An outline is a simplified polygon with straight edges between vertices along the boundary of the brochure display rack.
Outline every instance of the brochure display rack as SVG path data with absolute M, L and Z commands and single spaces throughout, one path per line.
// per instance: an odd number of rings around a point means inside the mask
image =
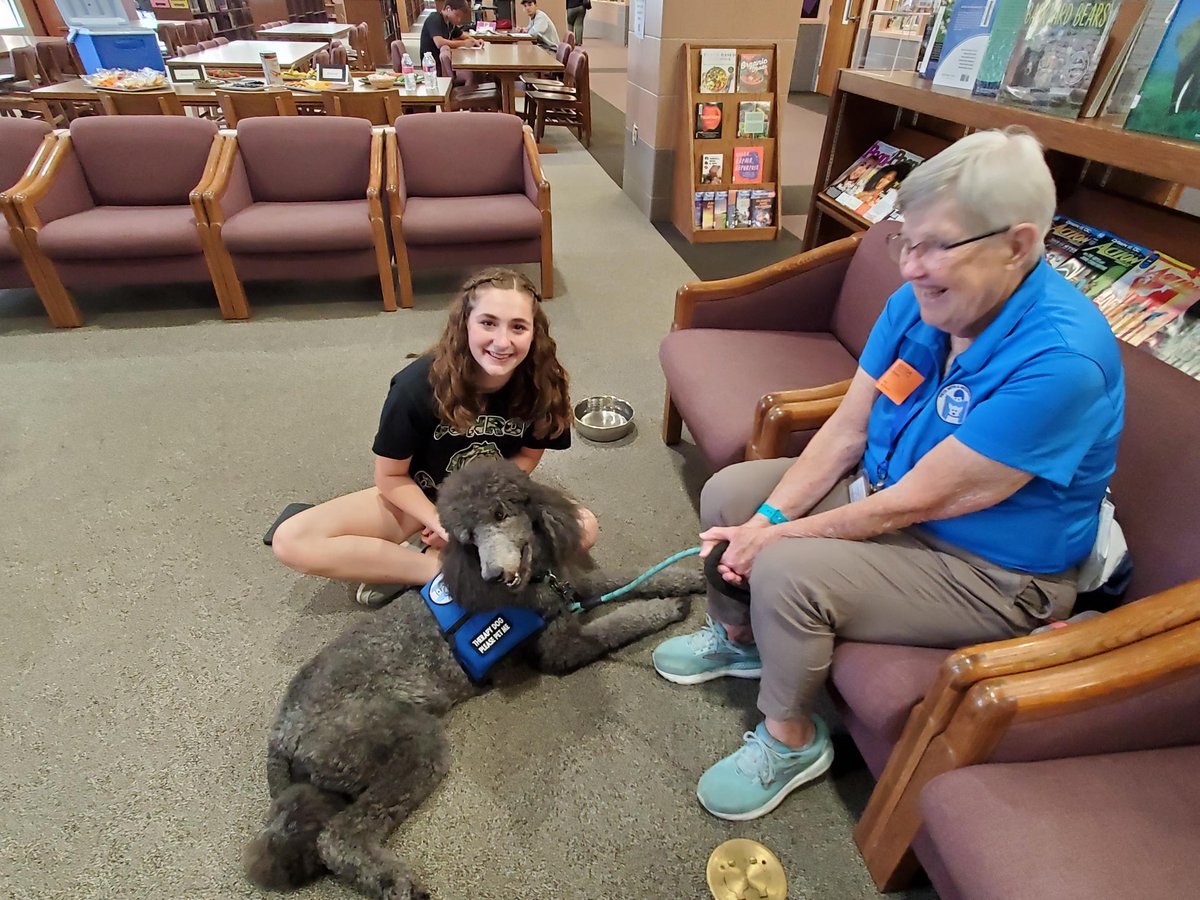
M 780 160 L 778 70 L 775 44 L 730 44 L 707 46 L 684 44 L 685 78 L 673 184 L 672 221 L 682 235 L 692 243 L 774 239 L 778 236 L 781 185 L 778 174 Z

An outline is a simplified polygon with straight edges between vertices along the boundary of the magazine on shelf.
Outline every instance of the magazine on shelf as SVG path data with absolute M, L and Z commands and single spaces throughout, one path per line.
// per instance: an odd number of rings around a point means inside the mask
M 1130 130 L 1189 140 L 1200 140 L 1200 0 L 1179 0 L 1156 53 L 1125 122 L 1125 127 Z
M 770 189 L 758 189 L 750 192 L 750 213 L 751 227 L 769 227 L 775 224 L 774 219 L 775 191 Z
M 702 203 L 702 228 L 711 230 L 714 226 L 715 204 L 715 193 L 711 191 L 703 192 Z
M 878 169 L 865 183 L 862 190 L 855 197 L 862 202 L 854 211 L 869 222 L 876 223 L 889 217 L 895 206 L 901 183 L 910 172 L 924 161 L 924 158 L 898 148 L 885 164 Z
M 737 51 L 732 48 L 701 48 L 700 53 L 700 71 L 698 91 L 703 94 L 709 94 L 733 92 L 736 86 L 735 77 L 735 69 L 737 65 Z
M 1144 81 L 1167 29 L 1178 0 L 1150 0 L 1145 17 L 1131 44 L 1115 85 L 1104 102 L 1101 114 L 1116 116 L 1118 124 L 1123 123 Z
M 867 181 L 898 152 L 898 148 L 881 141 L 876 141 L 847 169 L 831 184 L 823 190 L 827 196 L 850 209 L 856 209 L 862 202 L 856 197 L 864 188 Z
M 1065 117 L 1076 117 L 1087 94 L 1119 6 L 1118 2 L 1093 2 L 1089 0 L 1031 0 L 1022 26 L 1019 31 L 998 97 L 1001 102 Z
M 935 77 L 949 22 L 953 9 L 954 0 L 939 0 L 934 9 L 927 19 L 917 57 L 917 72 L 922 78 L 931 79 Z
M 1068 280 L 1073 282 L 1083 274 L 1083 264 L 1076 260 L 1077 253 L 1086 247 L 1098 244 L 1105 236 L 1105 232 L 1062 215 L 1056 215 L 1045 240 L 1045 257 L 1050 266 L 1065 276 Z
M 771 105 L 771 101 L 743 101 L 738 103 L 738 120 L 736 137 L 764 137 L 768 136 Z
M 702 229 L 703 200 L 704 192 L 694 192 L 694 199 L 693 224 L 695 229 Z
M 704 140 L 721 138 L 723 118 L 723 102 L 702 102 L 697 104 L 695 127 L 695 138 Z
M 1196 302 L 1181 315 L 1175 317 L 1158 331 L 1151 335 L 1141 346 L 1153 355 L 1196 379 L 1200 380 L 1200 302 Z
M 769 91 L 770 71 L 770 55 L 765 52 L 744 52 L 739 54 L 738 61 L 737 92 L 742 93 L 760 93 Z
M 1076 274 L 1069 279 L 1086 296 L 1093 297 L 1105 290 L 1132 268 L 1136 267 L 1152 253 L 1149 249 L 1109 233 L 1103 233 L 1099 241 L 1079 248 L 1072 259 L 1077 265 Z
M 994 23 L 997 0 L 956 0 L 950 18 L 933 80 L 934 85 L 971 91 L 989 41 L 989 36 Z
M 763 179 L 763 146 L 741 146 L 733 148 L 732 169 L 732 183 L 760 183 Z
M 723 229 L 727 227 L 727 191 L 716 191 L 714 201 L 714 228 Z
M 703 184 L 720 184 L 723 180 L 723 173 L 724 155 L 720 153 L 702 153 L 699 175 L 699 182 Z
M 1134 346 L 1139 346 L 1200 302 L 1200 270 L 1162 253 L 1153 253 L 1095 297 L 1094 302 L 1109 322 L 1116 336 Z
M 1002 83 L 1017 35 L 1022 26 L 1030 0 L 998 0 L 993 16 L 993 23 L 988 42 L 981 60 L 972 91 L 975 96 L 995 97 Z

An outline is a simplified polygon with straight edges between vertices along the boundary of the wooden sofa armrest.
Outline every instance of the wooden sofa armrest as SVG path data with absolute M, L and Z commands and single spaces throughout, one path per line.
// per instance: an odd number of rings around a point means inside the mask
M 533 181 L 537 188 L 537 204 L 541 212 L 546 213 L 550 211 L 550 185 L 545 177 L 540 161 L 540 154 L 532 128 L 526 125 L 522 127 L 523 137 L 523 144 L 530 171 Z
M 220 163 L 225 137 L 222 133 L 218 132 L 215 136 L 207 158 L 205 166 L 200 179 L 196 186 L 189 193 L 189 202 L 191 206 L 199 224 L 207 225 L 209 221 L 208 214 L 204 201 L 204 195 L 215 177 Z
M 852 257 L 862 239 L 859 233 L 827 244 L 770 266 L 743 275 L 725 279 L 688 283 L 677 290 L 672 330 L 693 327 L 698 305 L 735 300 L 749 293 L 798 277 L 829 264 L 842 262 Z
M 908 850 L 916 827 L 911 819 L 921 785 L 916 780 L 932 748 L 964 706 L 977 701 L 976 687 L 995 684 L 997 679 L 1014 678 L 1080 664 L 1200 623 L 1200 578 L 1125 605 L 1100 616 L 1047 632 L 964 648 L 947 657 L 921 703 L 913 709 L 853 835 L 879 888 L 888 890 L 905 882 L 915 865 Z
M 368 201 L 370 217 L 374 220 L 383 221 L 382 189 L 383 185 L 383 156 L 384 134 L 379 130 L 373 128 L 370 147 L 369 176 L 366 197 Z
M 223 140 L 217 166 L 212 176 L 206 183 L 201 195 L 206 215 L 210 224 L 218 235 L 229 214 L 239 209 L 227 210 L 223 202 L 234 180 L 233 169 L 239 153 L 236 131 L 223 131 Z
M 26 173 L 15 185 L 6 192 L 13 209 L 23 228 L 36 231 L 44 225 L 42 214 L 37 210 L 37 205 L 51 194 L 55 187 L 58 175 L 65 167 L 78 164 L 74 157 L 74 152 L 69 132 L 61 129 L 48 136 L 39 149 L 41 164 L 27 168 Z M 88 204 L 93 203 L 89 195 Z
M 797 431 L 812 430 L 821 427 L 839 406 L 851 383 L 850 379 L 818 387 L 778 391 L 763 395 L 756 408 L 751 436 L 746 451 L 746 460 L 777 458 L 786 454 L 790 435 Z

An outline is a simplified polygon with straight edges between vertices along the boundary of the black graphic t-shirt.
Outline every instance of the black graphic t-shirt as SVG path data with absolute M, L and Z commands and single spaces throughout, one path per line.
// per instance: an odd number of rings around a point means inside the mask
M 379 428 L 372 449 L 377 456 L 398 460 L 411 458 L 409 474 L 431 499 L 445 477 L 474 458 L 489 457 L 512 458 L 524 448 L 539 449 L 566 449 L 570 446 L 571 436 L 569 428 L 559 436 L 542 440 L 533 436 L 527 421 L 507 417 L 510 390 L 506 387 L 489 396 L 485 412 L 477 418 L 472 428 L 465 434 L 440 421 L 436 413 L 432 388 L 429 379 L 433 356 L 422 356 L 394 376 L 382 411 Z

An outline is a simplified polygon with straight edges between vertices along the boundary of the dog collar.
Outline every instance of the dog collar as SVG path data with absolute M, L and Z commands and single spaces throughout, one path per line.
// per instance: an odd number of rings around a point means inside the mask
M 456 659 L 472 682 L 482 686 L 493 667 L 511 651 L 544 628 L 546 623 L 542 615 L 531 609 L 513 606 L 472 613 L 463 608 L 452 596 L 440 572 L 420 590 L 420 594 L 437 622 L 440 632 L 449 645 Z

